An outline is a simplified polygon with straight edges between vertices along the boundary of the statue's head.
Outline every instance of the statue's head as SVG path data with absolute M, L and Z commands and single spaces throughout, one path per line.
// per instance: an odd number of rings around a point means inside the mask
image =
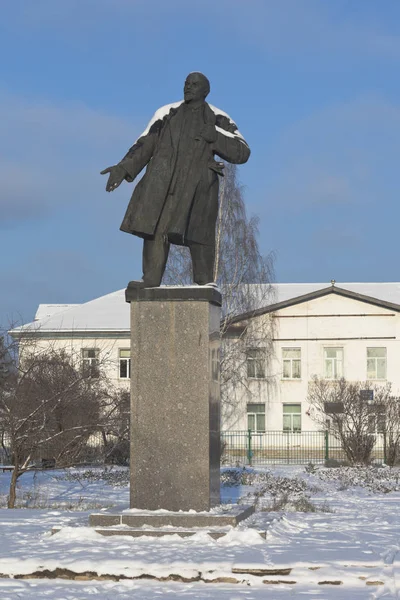
M 199 72 L 193 72 L 188 75 L 185 82 L 184 89 L 184 101 L 187 103 L 203 100 L 206 98 L 210 91 L 210 83 L 206 76 Z

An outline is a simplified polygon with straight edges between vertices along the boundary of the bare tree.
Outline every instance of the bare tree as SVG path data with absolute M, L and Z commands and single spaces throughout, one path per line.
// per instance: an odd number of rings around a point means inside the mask
M 389 406 L 394 406 L 391 397 L 391 384 L 381 385 L 373 385 L 369 382 L 350 382 L 342 378 L 338 380 L 327 380 L 314 377 L 309 384 L 307 400 L 315 410 L 311 412 L 311 416 L 322 428 L 326 428 L 328 418 L 330 432 L 339 440 L 348 460 L 353 464 L 361 463 L 366 464 L 370 463 L 372 451 L 376 441 L 375 433 L 385 434 L 387 419 L 386 412 Z
M 128 464 L 130 451 L 130 391 L 127 389 L 115 389 L 110 391 L 104 406 L 103 423 L 102 434 L 105 451 L 105 462 L 123 465 Z
M 7 373 L 0 379 L 0 420 L 3 443 L 9 447 L 13 468 L 9 491 L 8 508 L 14 508 L 16 499 L 16 484 L 19 477 L 30 468 L 33 462 L 44 457 L 53 459 L 59 467 L 75 463 L 83 450 L 91 433 L 101 428 L 102 402 L 107 393 L 102 377 L 92 378 L 72 354 L 49 346 L 44 348 L 34 342 L 34 337 L 30 336 L 29 344 L 12 341 L 7 348 L 7 356 L 13 358 L 8 363 Z
M 376 421 L 377 430 L 382 433 L 384 441 L 385 455 L 385 461 L 387 465 L 392 466 L 398 464 L 400 457 L 400 398 L 389 393 L 381 399 L 381 404 L 375 417 Z

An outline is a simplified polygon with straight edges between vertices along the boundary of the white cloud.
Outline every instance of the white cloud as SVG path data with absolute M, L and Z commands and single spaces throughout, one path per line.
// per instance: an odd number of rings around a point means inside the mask
M 79 200 L 79 190 L 92 191 L 92 196 L 87 196 L 90 202 L 101 180 L 100 170 L 118 161 L 134 140 L 143 124 L 137 127 L 132 122 L 99 112 L 83 105 L 57 106 L 36 99 L 30 100 L 2 91 L 0 95 L 0 137 L 1 141 L 0 154 L 0 226 L 40 217 L 56 209 L 63 203 L 73 204 Z
M 324 205 L 358 204 L 365 206 L 380 203 L 383 196 L 386 203 L 397 202 L 394 184 L 397 180 L 398 158 L 400 151 L 400 106 L 392 104 L 382 98 L 366 97 L 348 103 L 326 108 L 297 123 L 285 131 L 273 151 L 273 163 L 269 165 L 269 173 L 274 175 L 270 179 L 268 194 L 272 201 L 296 211 L 306 208 L 322 210 Z
M 334 2 L 321 2 L 321 0 L 276 0 L 265 2 L 265 0 L 254 0 L 244 3 L 239 0 L 223 0 L 217 3 L 220 15 L 224 14 L 229 23 L 229 27 L 245 41 L 275 55 L 292 55 L 296 61 L 300 60 L 299 55 L 293 55 L 294 51 L 312 56 L 315 61 L 321 60 L 328 61 L 333 57 L 342 56 L 351 62 L 354 58 L 380 56 L 398 60 L 400 56 L 400 37 L 391 31 L 391 10 L 381 11 L 377 4 L 372 12 L 362 8 L 363 4 L 358 4 L 359 10 L 353 10 L 349 3 L 338 0 Z M 217 19 L 226 27 L 227 23 Z
M 46 101 L 18 96 L 3 90 L 0 94 L 0 217 L 2 269 L 0 274 L 3 293 L 0 299 L 0 325 L 16 317 L 30 320 L 39 302 L 54 302 L 83 301 L 125 285 L 127 278 L 140 269 L 141 244 L 134 243 L 133 236 L 120 234 L 119 226 L 133 186 L 125 185 L 111 195 L 105 193 L 106 177 L 100 176 L 100 170 L 118 161 L 143 129 L 143 119 L 137 126 L 133 121 L 106 114 L 83 105 L 70 105 L 57 106 Z
M 353 223 L 351 224 L 347 224 L 343 227 L 329 226 L 329 225 L 321 227 L 315 231 L 312 237 L 312 242 L 324 252 L 331 253 L 333 249 L 336 254 L 339 247 L 341 253 L 351 253 L 353 257 L 359 253 L 365 251 L 363 244 L 363 235 L 357 223 Z
M 50 178 L 39 173 L 28 164 L 24 165 L 10 162 L 1 157 L 0 168 L 0 186 L 1 190 L 0 199 L 0 228 L 22 221 L 40 218 L 46 214 L 51 207 L 51 185 Z
M 43 150 L 51 148 L 55 157 L 70 153 L 71 146 L 78 148 L 80 153 L 98 148 L 100 150 L 135 135 L 137 130 L 133 127 L 133 123 L 120 118 L 102 113 L 82 104 L 57 106 L 46 101 L 17 96 L 6 91 L 0 91 L 0 108 L 2 115 L 0 123 L 0 133 L 3 147 L 9 152 L 20 151 L 30 152 L 30 159 L 37 159 L 39 153 Z
M 382 97 L 370 96 L 322 109 L 283 131 L 278 143 L 271 149 L 263 164 L 264 189 L 263 201 L 256 206 L 263 224 L 262 248 L 278 248 L 277 274 L 280 280 L 329 280 L 332 276 L 338 280 L 369 281 L 397 280 L 397 255 L 398 223 L 400 216 L 398 173 L 398 158 L 400 154 L 400 106 Z
M 88 32 L 98 31 L 106 36 L 117 24 L 120 29 L 130 26 L 134 28 L 139 24 L 143 33 L 149 32 L 153 35 L 166 35 L 166 28 L 172 19 L 178 23 L 185 20 L 193 27 L 209 23 L 211 33 L 217 29 L 222 37 L 229 36 L 235 44 L 240 40 L 276 56 L 291 55 L 299 61 L 298 52 L 312 56 L 316 60 L 326 61 L 338 56 L 346 57 L 347 62 L 360 57 L 382 57 L 400 60 L 400 39 L 394 26 L 399 17 L 397 3 L 385 3 L 385 10 L 376 2 L 367 6 L 365 2 L 352 3 L 347 0 L 337 0 L 326 2 L 319 0 L 207 0 L 198 3 L 181 0 L 70 0 L 66 2 L 56 2 L 52 0 L 36 0 L 30 3 L 23 0 L 14 0 L 12 11 L 9 16 L 9 27 L 24 27 L 56 30 L 59 34 L 68 36 L 70 44 L 76 44 L 79 36 L 86 41 Z

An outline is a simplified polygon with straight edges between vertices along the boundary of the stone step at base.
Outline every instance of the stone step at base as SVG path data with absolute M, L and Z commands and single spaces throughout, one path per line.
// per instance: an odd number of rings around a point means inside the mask
M 124 528 L 112 527 L 95 527 L 94 531 L 104 536 L 121 536 L 140 537 L 144 536 L 153 537 L 162 537 L 166 536 L 177 535 L 182 538 L 186 537 L 190 537 L 200 532 L 204 532 L 212 538 L 217 539 L 226 536 L 230 529 L 219 529 L 215 528 L 211 530 L 203 529 L 192 529 L 158 528 L 147 529 L 139 528 L 134 528 L 128 527 Z M 50 533 L 55 534 L 62 531 L 63 527 L 53 527 Z M 263 539 L 266 539 L 266 532 L 258 529 L 257 532 Z
M 217 527 L 235 526 L 240 522 L 249 517 L 254 513 L 255 509 L 254 505 L 236 505 L 219 512 L 179 512 L 137 511 L 131 512 L 127 511 L 94 513 L 89 516 L 89 525 L 93 527 L 114 527 L 124 525 L 133 528 L 148 527 L 160 528 L 168 526 L 185 528 L 198 527 L 204 528 Z

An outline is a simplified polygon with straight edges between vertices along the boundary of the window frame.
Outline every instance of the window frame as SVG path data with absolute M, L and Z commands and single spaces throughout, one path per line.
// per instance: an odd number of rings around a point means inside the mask
M 261 403 L 247 403 L 246 409 L 247 421 L 247 429 L 252 431 L 252 433 L 265 433 L 266 429 L 266 420 L 265 403 L 259 402 Z M 249 411 L 249 407 L 253 406 L 261 407 L 264 409 L 261 411 Z M 254 420 L 254 427 L 251 427 L 249 421 L 249 417 L 252 417 Z M 263 420 L 263 427 L 259 427 L 259 420 Z
M 300 381 L 302 377 L 301 347 L 281 347 L 282 357 L 282 380 L 289 380 Z M 299 358 L 284 358 L 283 354 L 286 351 L 295 351 L 295 350 L 299 351 Z M 299 363 L 299 377 L 294 376 L 293 373 L 294 372 L 293 365 L 294 361 Z M 286 377 L 285 374 L 285 367 L 284 369 L 285 364 L 289 364 L 290 368 L 290 376 Z
M 97 379 L 100 375 L 100 365 L 99 360 L 100 350 L 95 347 L 86 347 L 81 349 L 81 356 L 82 372 L 92 379 Z M 91 357 L 89 356 L 85 357 L 84 352 L 94 352 L 95 356 Z
M 266 367 L 265 363 L 266 361 L 266 355 L 265 348 L 261 347 L 254 347 L 246 349 L 246 362 L 247 378 L 249 379 L 262 380 L 266 379 Z M 254 357 L 250 356 L 251 351 L 252 352 L 260 353 L 260 357 Z M 254 370 L 254 375 L 250 374 L 250 365 Z
M 344 377 L 344 346 L 323 346 L 324 368 L 324 379 L 336 381 Z M 340 361 L 336 358 L 326 356 L 326 352 L 329 350 L 341 350 L 342 357 Z M 330 378 L 327 374 L 327 361 L 332 362 L 332 372 L 335 372 Z M 340 375 L 337 375 L 337 366 L 339 362 L 341 365 L 341 371 Z
M 287 433 L 288 434 L 293 433 L 297 433 L 301 434 L 302 430 L 302 404 L 297 402 L 296 403 L 284 402 L 282 405 L 282 415 L 283 419 L 282 424 L 282 429 L 283 433 Z M 299 406 L 299 412 L 284 412 L 284 406 Z M 300 426 L 295 430 L 293 417 L 299 417 Z M 290 429 L 285 428 L 285 417 L 287 417 L 290 416 Z
M 379 346 L 370 346 L 366 348 L 366 356 L 367 364 L 366 362 L 367 374 L 367 381 L 387 381 L 387 347 Z M 381 349 L 385 351 L 385 357 L 379 357 L 368 356 L 368 350 L 379 350 Z M 384 365 L 385 377 L 378 377 L 378 360 L 384 359 Z M 375 377 L 369 377 L 369 373 L 368 362 L 373 360 L 375 364 Z
M 118 378 L 124 380 L 129 380 L 131 377 L 131 349 L 129 348 L 119 348 L 118 351 Z M 122 376 L 121 373 L 121 365 L 124 361 L 128 364 L 126 368 L 127 374 L 126 376 Z M 129 351 L 129 357 L 121 357 L 121 351 Z
M 382 412 L 371 412 L 368 416 L 368 434 L 384 434 L 386 431 L 386 417 L 385 413 L 381 411 Z

